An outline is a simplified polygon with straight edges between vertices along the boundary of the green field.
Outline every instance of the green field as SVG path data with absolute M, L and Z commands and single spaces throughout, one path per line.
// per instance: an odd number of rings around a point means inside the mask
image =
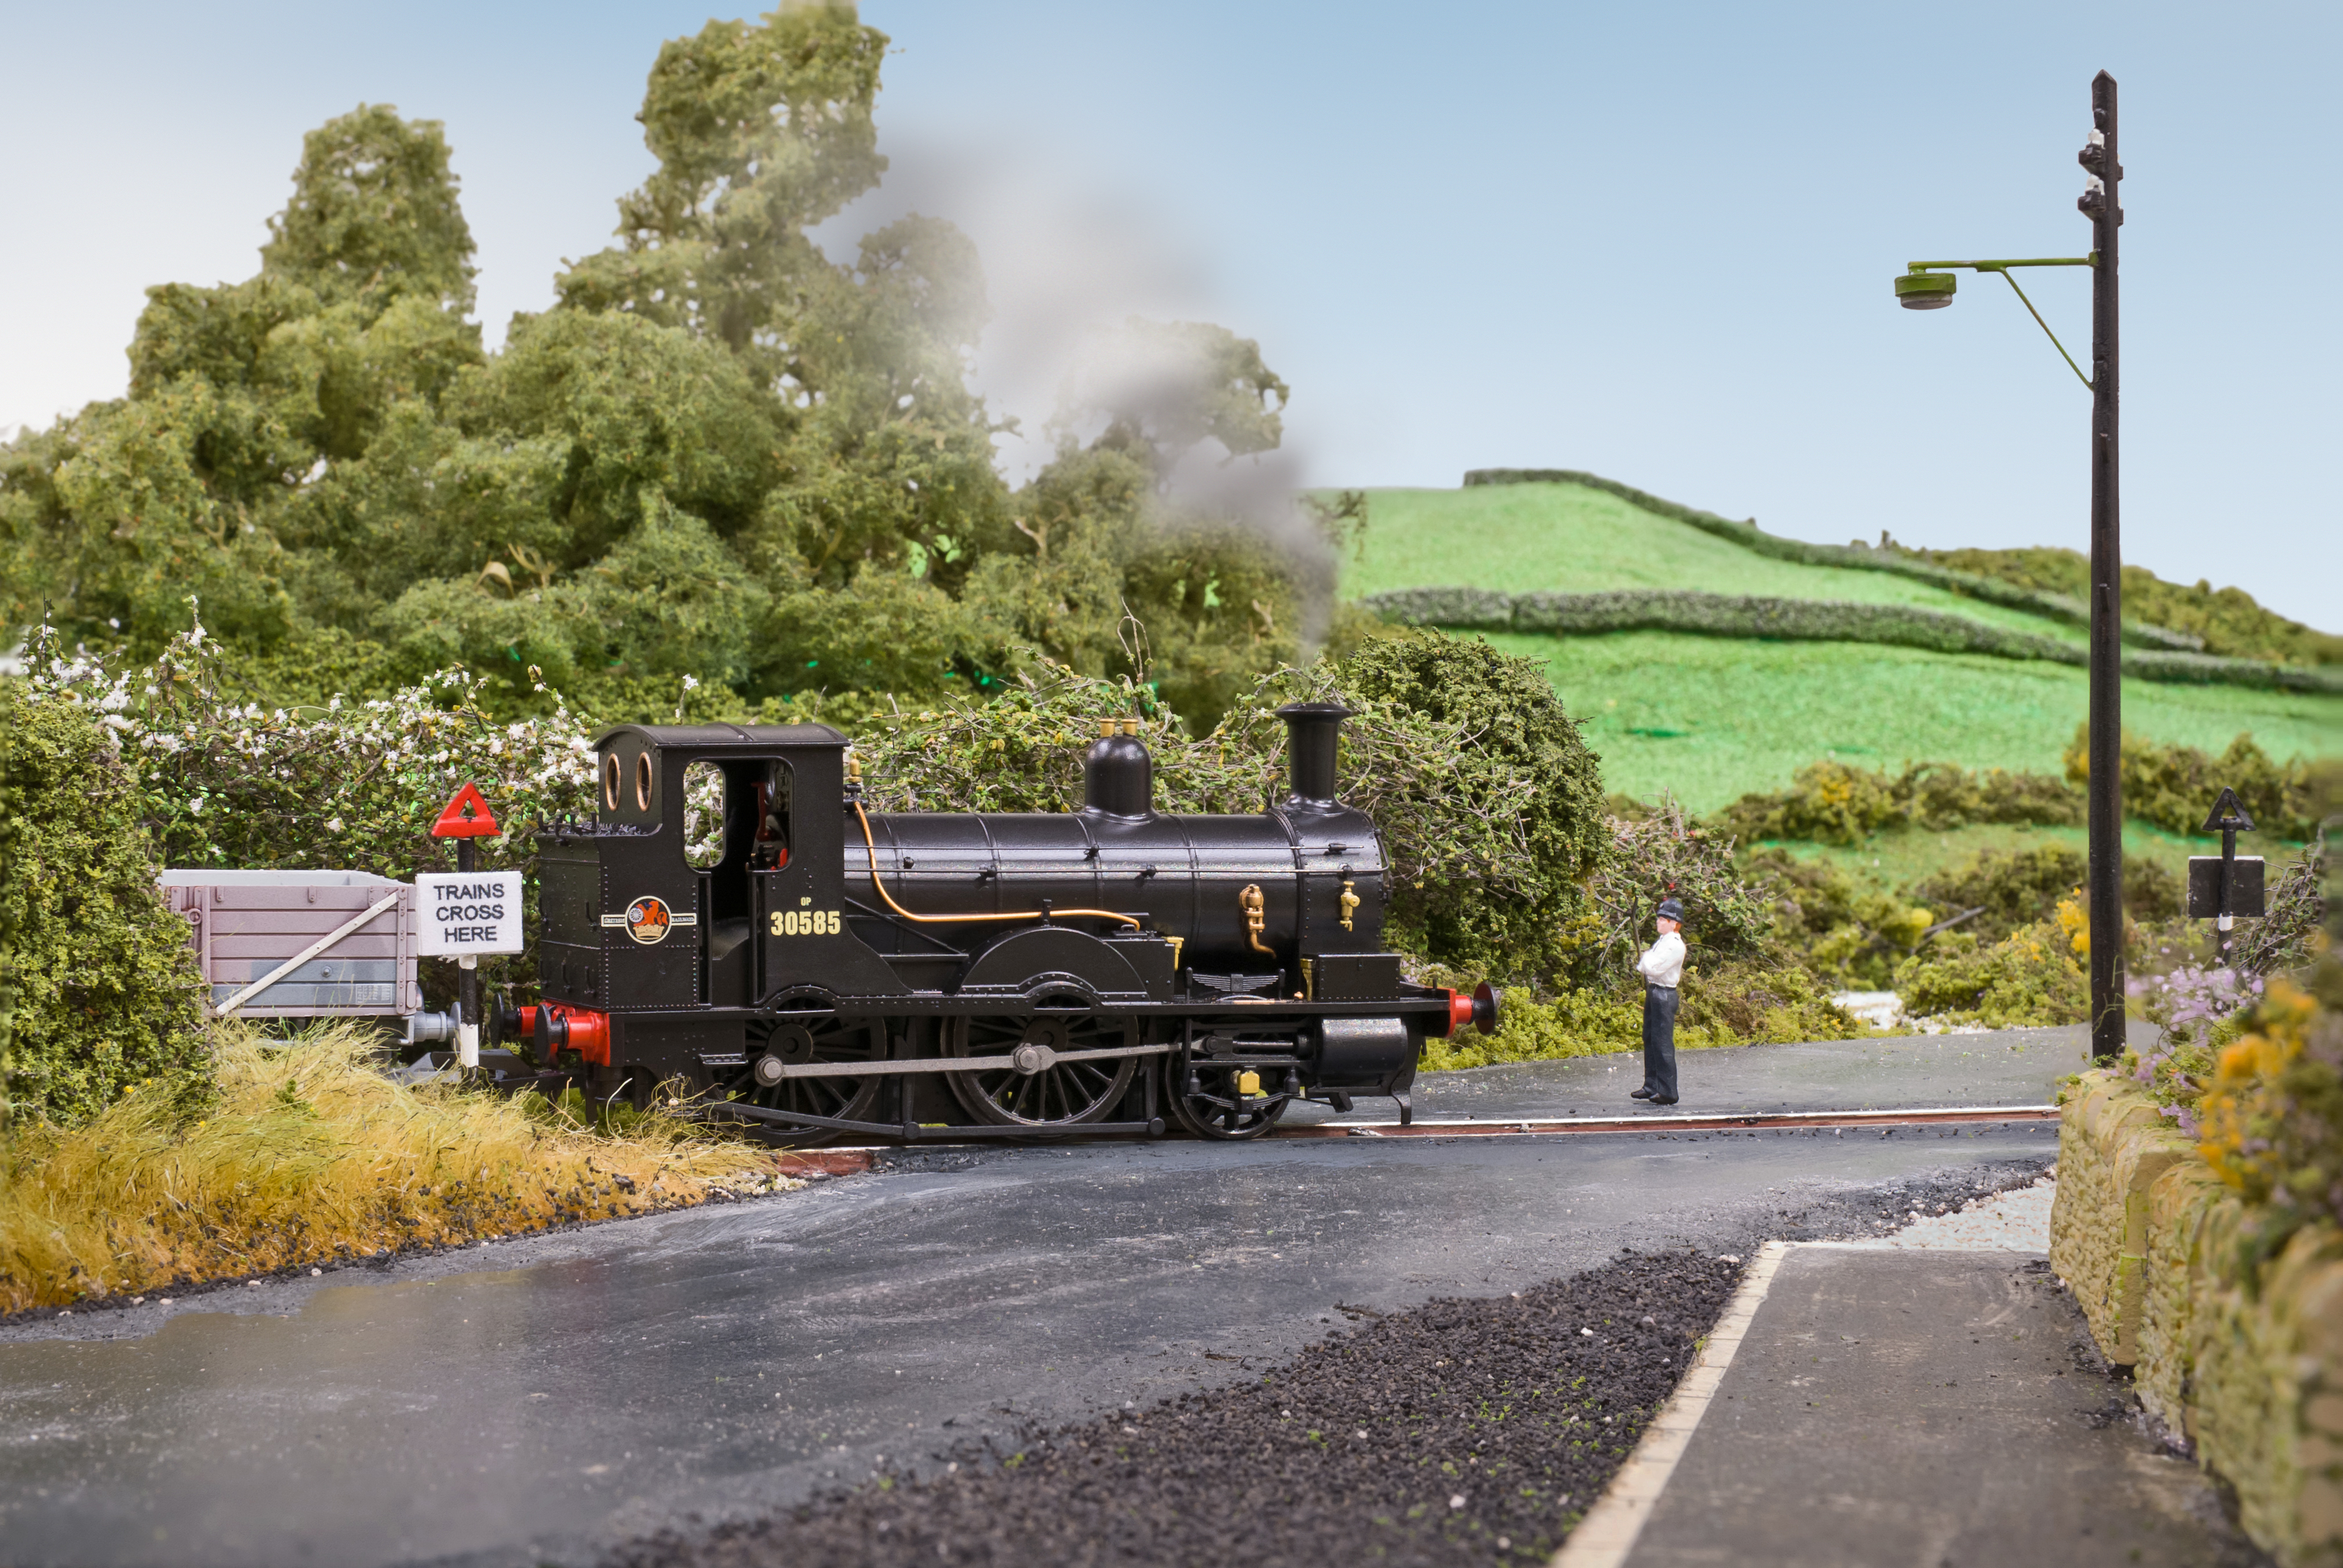
M 2080 643 L 2080 629 L 1885 573 L 1771 559 L 1683 523 L 1649 513 L 1605 491 L 1564 483 L 1471 487 L 1456 490 L 1373 489 L 1363 548 L 1343 563 L 1341 593 L 1345 598 L 1409 587 L 1461 586 L 1510 592 L 1664 588 L 1914 606 L 1961 614 L 1982 621 Z
M 1602 757 L 1606 788 L 1645 798 L 1666 787 L 1694 810 L 1711 811 L 1746 792 L 1784 788 L 1801 766 L 1830 754 L 1871 768 L 1926 760 L 2054 773 L 2087 708 L 2086 671 L 2068 666 L 1852 643 L 1786 643 L 1650 632 L 1574 638 L 1493 633 L 1487 639 L 1503 651 L 1541 658 L 1571 714 L 1587 719 L 1586 740 Z M 2343 754 L 2343 697 L 2126 681 L 2125 724 L 2158 740 L 2217 751 L 2247 730 L 2275 758 Z

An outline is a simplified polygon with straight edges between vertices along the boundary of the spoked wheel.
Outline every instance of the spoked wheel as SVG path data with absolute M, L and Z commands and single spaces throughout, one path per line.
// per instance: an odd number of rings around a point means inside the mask
M 956 1097 L 973 1118 L 990 1125 L 1058 1127 L 1102 1121 L 1121 1102 L 1134 1077 L 1139 1059 L 1129 1056 L 1071 1061 L 1056 1060 L 1066 1052 L 1123 1047 L 1137 1043 L 1137 1030 L 1131 1019 L 1097 1013 L 1080 996 L 1045 997 L 1032 1012 L 956 1018 L 946 1028 L 943 1049 L 947 1056 L 1014 1057 L 1018 1066 L 947 1075 Z
M 1166 1098 L 1174 1124 L 1194 1136 L 1218 1141 L 1259 1138 L 1272 1130 L 1294 1097 L 1286 1088 L 1287 1072 L 1270 1067 L 1237 1067 L 1180 1049 L 1164 1057 Z
M 880 1020 L 804 1011 L 778 1019 L 758 1038 L 752 1030 L 745 1066 L 720 1078 L 717 1092 L 728 1101 L 761 1109 L 854 1121 L 870 1121 L 884 1081 L 883 1075 L 791 1077 L 779 1070 L 786 1066 L 863 1063 L 885 1058 L 888 1035 Z M 759 1121 L 758 1130 L 770 1141 L 800 1147 L 834 1140 L 841 1134 L 832 1130 Z

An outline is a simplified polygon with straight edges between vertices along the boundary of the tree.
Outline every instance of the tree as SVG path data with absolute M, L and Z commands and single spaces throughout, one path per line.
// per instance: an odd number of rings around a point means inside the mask
M 1096 387 L 1101 434 L 1011 496 L 991 449 L 998 425 L 968 381 L 990 309 L 976 247 L 950 223 L 915 213 L 863 237 L 851 262 L 831 262 L 810 233 L 880 178 L 872 112 L 887 38 L 839 5 L 790 5 L 756 22 L 719 21 L 660 50 L 639 116 L 659 167 L 622 202 L 617 243 L 561 274 L 553 309 L 516 317 L 501 352 L 487 356 L 472 322 L 472 245 L 441 127 L 366 104 L 312 132 L 254 277 L 215 287 L 156 287 L 132 344 L 129 393 L 0 451 L 0 595 L 19 625 L 48 613 L 65 637 L 148 653 L 189 623 L 188 598 L 274 697 L 323 699 L 327 680 L 413 678 L 456 660 L 489 678 L 492 700 L 545 702 L 530 668 L 605 714 L 671 711 L 675 680 L 692 673 L 739 707 L 812 689 L 919 692 L 1007 677 L 1033 649 L 1094 674 L 1150 672 L 1206 724 L 1246 681 L 1302 648 L 1304 582 L 1289 550 L 1231 517 L 1177 500 L 1165 481 L 1182 456 L 1210 441 L 1232 457 L 1274 448 L 1287 391 L 1250 341 L 1206 324 L 1131 324 L 1125 332 L 1155 370 Z

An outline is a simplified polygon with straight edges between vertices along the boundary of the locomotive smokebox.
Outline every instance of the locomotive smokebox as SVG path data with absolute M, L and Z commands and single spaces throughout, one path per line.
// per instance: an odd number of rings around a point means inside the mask
M 1339 703 L 1290 703 L 1275 711 L 1289 726 L 1290 799 L 1305 805 L 1330 806 L 1335 802 L 1337 748 L 1342 721 L 1354 712 Z
M 1085 810 L 1127 819 L 1140 819 L 1151 816 L 1151 755 L 1137 736 L 1137 720 L 1101 719 L 1101 738 L 1091 745 L 1085 758 Z

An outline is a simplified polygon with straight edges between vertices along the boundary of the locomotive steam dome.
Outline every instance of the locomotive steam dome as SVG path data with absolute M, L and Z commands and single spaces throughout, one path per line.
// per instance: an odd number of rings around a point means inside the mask
M 1141 819 L 1151 816 L 1151 755 L 1137 736 L 1138 720 L 1101 719 L 1101 737 L 1090 749 L 1085 759 L 1085 811 L 1128 819 Z

